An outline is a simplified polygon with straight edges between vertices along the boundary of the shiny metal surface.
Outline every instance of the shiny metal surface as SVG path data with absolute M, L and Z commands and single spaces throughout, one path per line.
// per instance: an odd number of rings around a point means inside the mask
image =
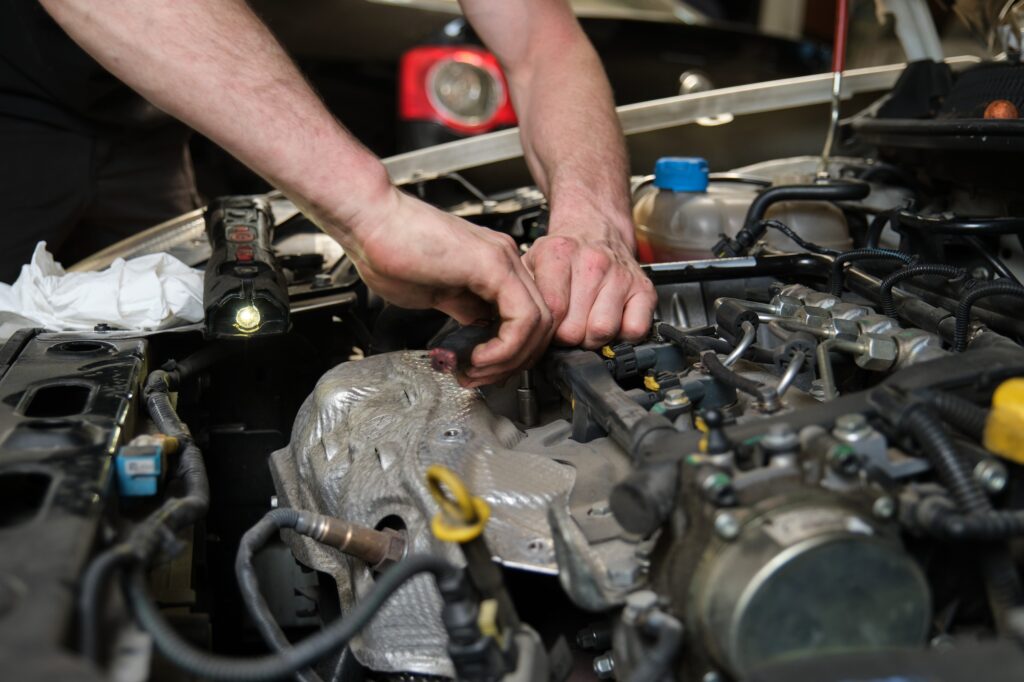
M 928 630 L 931 606 L 930 592 L 925 576 L 916 563 L 888 533 L 858 515 L 843 508 L 812 503 L 769 509 L 746 520 L 733 539 L 721 541 L 704 562 L 692 592 L 698 597 L 690 606 L 691 631 L 707 642 L 717 662 L 741 678 L 750 669 L 768 661 L 822 652 L 832 653 L 920 645 Z
M 435 540 L 428 526 L 437 509 L 424 483 L 427 466 L 440 463 L 456 472 L 472 491 L 484 498 L 493 512 L 484 536 L 496 560 L 507 566 L 536 573 L 557 574 L 573 599 L 589 608 L 610 608 L 645 578 L 636 557 L 638 542 L 628 539 L 610 514 L 599 513 L 613 483 L 623 477 L 629 466 L 625 456 L 606 438 L 583 445 L 567 439 L 572 429 L 566 422 L 555 422 L 523 433 L 511 421 L 492 412 L 479 392 L 460 388 L 451 375 L 433 371 L 425 352 L 403 352 L 380 355 L 339 365 L 324 376 L 298 413 L 289 446 L 272 454 L 271 465 L 280 505 L 302 508 L 372 528 L 404 526 L 409 553 L 434 552 L 463 564 L 458 547 Z M 445 653 L 445 634 L 439 619 L 441 602 L 431 581 L 418 579 L 399 591 L 351 646 L 358 659 L 373 670 L 452 675 L 451 664 Z M 300 560 L 335 577 L 343 610 L 374 583 L 366 565 L 294 535 L 288 540 Z

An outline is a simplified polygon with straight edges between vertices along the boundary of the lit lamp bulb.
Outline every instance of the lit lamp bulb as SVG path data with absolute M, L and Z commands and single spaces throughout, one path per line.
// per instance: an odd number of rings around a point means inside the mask
M 249 333 L 257 331 L 260 327 L 261 319 L 260 312 L 255 306 L 250 304 L 238 309 L 235 319 L 235 325 L 238 330 L 244 333 Z

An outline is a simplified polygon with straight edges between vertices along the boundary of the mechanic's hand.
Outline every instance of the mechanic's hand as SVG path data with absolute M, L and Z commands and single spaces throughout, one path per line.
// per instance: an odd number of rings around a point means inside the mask
M 604 217 L 592 216 L 587 221 L 578 216 L 568 219 L 552 214 L 550 234 L 537 240 L 523 258 L 533 275 L 553 318 L 556 341 L 561 344 L 597 348 L 619 339 L 634 342 L 642 340 L 649 329 L 657 301 L 653 285 L 643 273 L 635 259 L 632 226 L 626 219 L 621 227 L 608 225 Z
M 408 308 L 437 308 L 464 324 L 493 319 L 496 309 L 501 322 L 495 338 L 477 347 L 472 353 L 471 366 L 460 380 L 466 386 L 478 386 L 495 382 L 534 362 L 549 344 L 553 331 L 551 315 L 534 281 L 522 263 L 516 245 L 510 237 L 475 225 L 437 209 L 396 189 L 361 217 L 346 246 L 366 285 L 389 302 Z

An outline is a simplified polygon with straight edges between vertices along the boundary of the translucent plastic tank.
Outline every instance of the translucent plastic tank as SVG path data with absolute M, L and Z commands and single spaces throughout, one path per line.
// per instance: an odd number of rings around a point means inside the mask
M 633 214 L 638 245 L 638 256 L 641 262 L 661 262 L 713 258 L 712 248 L 723 233 L 732 237 L 742 228 L 749 207 L 761 188 L 752 184 L 729 181 L 709 182 L 707 162 L 700 157 L 664 157 L 656 163 L 653 183 L 639 188 L 635 194 Z M 806 240 L 832 249 L 847 250 L 853 246 L 842 210 L 828 203 L 793 201 L 774 204 L 768 210 L 766 217 L 784 222 Z M 794 251 L 799 248 L 777 230 L 769 230 L 765 238 L 767 244 L 777 250 Z

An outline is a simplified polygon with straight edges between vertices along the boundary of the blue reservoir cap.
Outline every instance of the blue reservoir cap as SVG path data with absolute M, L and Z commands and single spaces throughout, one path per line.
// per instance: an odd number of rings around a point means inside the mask
M 709 182 L 708 177 L 708 165 L 706 159 L 699 157 L 662 157 L 655 163 L 655 170 L 654 185 L 659 188 L 679 192 L 701 192 L 706 191 Z

